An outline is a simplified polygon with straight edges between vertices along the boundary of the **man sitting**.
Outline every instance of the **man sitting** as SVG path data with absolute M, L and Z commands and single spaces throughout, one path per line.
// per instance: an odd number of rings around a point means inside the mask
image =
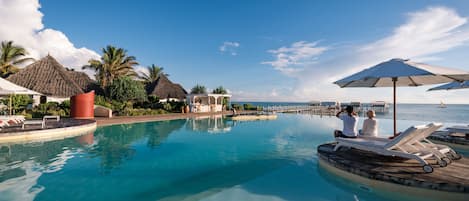
M 359 119 L 358 115 L 353 111 L 353 107 L 348 105 L 344 111 L 343 109 L 335 115 L 335 116 L 343 121 L 343 131 L 337 130 L 334 133 L 334 137 L 352 138 L 356 138 L 358 133 L 357 130 L 358 119 Z

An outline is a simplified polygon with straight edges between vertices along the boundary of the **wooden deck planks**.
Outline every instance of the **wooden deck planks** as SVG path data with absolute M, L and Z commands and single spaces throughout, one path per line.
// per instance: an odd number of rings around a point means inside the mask
M 373 153 L 355 149 L 342 149 L 336 152 L 332 151 L 336 143 L 322 144 L 318 148 L 318 153 L 319 157 L 333 166 L 344 171 L 365 177 L 371 179 L 394 183 L 403 185 L 437 190 L 450 192 L 469 193 L 469 159 L 463 157 L 462 159 L 454 161 L 446 167 L 440 167 L 435 160 L 427 160 L 434 168 L 434 173 L 426 173 L 422 170 L 422 166 L 417 161 L 404 159 L 397 157 L 382 156 Z

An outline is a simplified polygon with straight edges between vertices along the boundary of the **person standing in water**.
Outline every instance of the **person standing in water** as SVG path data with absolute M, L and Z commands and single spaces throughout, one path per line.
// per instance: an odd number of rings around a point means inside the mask
M 338 130 L 335 130 L 334 135 L 334 137 L 352 138 L 356 138 L 358 134 L 357 129 L 358 122 L 359 118 L 357 114 L 352 110 L 354 110 L 352 106 L 347 106 L 347 107 L 336 114 L 336 117 L 342 120 L 343 122 L 343 129 L 342 131 Z

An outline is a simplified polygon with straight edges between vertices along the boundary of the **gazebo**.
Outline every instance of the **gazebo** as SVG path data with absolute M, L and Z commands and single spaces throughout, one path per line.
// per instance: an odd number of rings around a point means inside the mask
M 228 100 L 228 106 L 230 101 L 231 95 L 229 94 L 218 94 L 208 93 L 206 94 L 191 94 L 187 95 L 187 103 L 189 104 L 190 110 L 190 111 L 194 113 L 203 112 L 219 112 L 223 111 L 223 101 L 226 97 Z

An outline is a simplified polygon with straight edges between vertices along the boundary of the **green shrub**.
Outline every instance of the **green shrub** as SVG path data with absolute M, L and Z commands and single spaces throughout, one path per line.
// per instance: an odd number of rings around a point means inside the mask
M 125 109 L 125 104 L 126 103 L 122 102 L 116 100 L 112 100 L 111 104 L 111 108 L 112 110 L 117 112 L 122 111 L 123 111 L 124 107 Z
M 237 110 L 243 110 L 244 109 L 242 105 L 238 104 L 232 104 L 231 107 Z
M 255 106 L 249 103 L 245 104 L 243 104 L 244 111 L 245 110 L 262 110 L 262 107 L 258 106 Z
M 70 115 L 70 101 L 67 100 L 59 104 L 58 102 L 49 102 L 41 104 L 32 109 L 31 113 L 31 117 L 34 118 L 41 118 L 46 115 L 55 115 L 63 117 L 69 117 Z
M 160 109 L 155 110 L 147 108 L 148 109 L 125 109 L 125 115 L 130 116 L 136 116 L 153 115 L 164 114 L 168 113 L 167 111 Z
M 121 101 L 119 102 L 136 101 L 145 101 L 147 98 L 146 92 L 144 87 L 142 83 L 131 78 L 127 76 L 123 77 L 121 77 L 116 79 L 108 86 L 107 91 L 109 92 L 109 96 L 112 100 Z
M 104 96 L 96 95 L 98 96 L 95 96 L 94 104 L 97 105 L 103 106 L 108 108 L 112 108 L 112 104 L 108 101 L 106 99 Z
M 25 110 L 26 110 L 28 105 L 33 103 L 33 99 L 30 96 L 26 95 L 11 95 L 11 104 L 14 112 L 16 113 L 20 113 Z M 1 100 L 3 104 L 9 107 L 10 101 L 10 96 L 9 98 L 8 96 Z

